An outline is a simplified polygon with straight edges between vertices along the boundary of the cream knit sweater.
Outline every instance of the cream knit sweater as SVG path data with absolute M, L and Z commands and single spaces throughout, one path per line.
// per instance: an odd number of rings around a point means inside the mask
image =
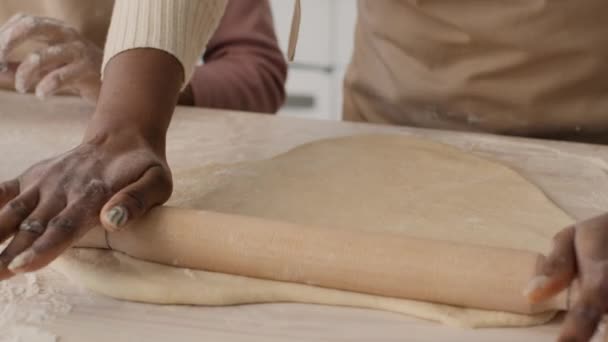
M 198 61 L 208 41 L 214 32 L 223 14 L 227 0 L 116 0 L 106 43 L 102 70 L 111 58 L 125 51 L 137 48 L 154 48 L 168 52 L 177 58 L 184 68 L 184 85 L 189 80 Z

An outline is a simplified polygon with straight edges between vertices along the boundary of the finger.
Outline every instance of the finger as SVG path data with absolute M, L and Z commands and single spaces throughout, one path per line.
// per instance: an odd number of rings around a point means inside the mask
M 161 204 L 168 200 L 172 191 L 172 182 L 168 171 L 160 166 L 156 166 L 149 169 L 135 182 L 116 193 L 106 204 L 103 208 L 101 214 L 101 220 L 103 227 L 111 231 L 115 231 L 121 229 L 129 222 L 141 216 L 154 206 Z
M 563 324 L 559 340 L 561 342 L 588 342 L 594 335 L 599 324 L 603 317 L 608 299 L 606 291 L 599 286 L 584 289 L 575 305 L 569 311 Z
M 0 37 L 3 37 L 2 33 L 8 30 L 8 28 L 12 26 L 12 25 L 26 15 L 23 13 L 18 13 L 14 15 L 0 27 Z M 0 72 L 7 72 L 9 67 L 7 61 L 3 60 L 0 60 Z
M 0 37 L 3 37 L 2 33 L 8 30 L 8 28 L 12 26 L 12 25 L 26 15 L 23 13 L 18 13 L 14 15 L 0 27 Z M 0 72 L 4 72 L 8 71 L 8 62 L 4 60 L 0 60 Z
M 44 232 L 30 247 L 14 258 L 7 268 L 14 274 L 34 271 L 47 265 L 73 244 L 89 230 L 99 224 L 98 217 L 98 212 L 108 196 L 109 191 L 107 186 L 102 181 L 92 181 L 85 189 L 84 193 L 60 212 L 59 214 L 49 221 Z
M 79 63 L 69 64 L 53 71 L 49 73 L 40 81 L 36 87 L 36 96 L 41 99 L 43 99 L 64 89 L 73 86 L 77 81 L 86 76 L 90 71 L 86 63 Z
M 21 12 L 15 14 L 1 26 L 0 27 L 0 32 L 4 31 L 5 30 L 9 27 L 13 25 L 14 23 L 18 21 L 22 18 L 26 16 L 26 14 Z
M 16 256 L 20 254 L 32 245 L 36 239 L 43 234 L 49 221 L 59 213 L 63 208 L 62 202 L 56 200 L 50 201 L 47 200 L 39 205 L 20 225 L 18 230 L 9 244 L 0 255 L 0 281 L 13 275 L 7 267 Z
M 38 193 L 36 189 L 31 189 L 17 196 L 8 202 L 0 211 L 0 243 L 4 242 L 7 239 L 14 234 L 21 222 L 26 219 L 36 206 L 38 201 Z
M 6 63 L 9 55 L 15 48 L 26 41 L 30 40 L 45 41 L 43 42 L 54 43 L 70 40 L 77 35 L 77 32 L 58 20 L 49 18 L 36 17 L 27 15 L 22 15 L 9 24 L 5 25 L 0 32 L 0 63 Z
M 10 200 L 14 199 L 19 194 L 20 190 L 20 186 L 19 181 L 15 179 L 15 180 L 8 181 L 0 184 L 0 208 L 7 204 Z
M 542 260 L 537 275 L 530 282 L 524 292 L 525 294 L 532 303 L 537 303 L 549 299 L 568 287 L 576 275 L 576 256 L 574 247 L 575 227 L 568 227 L 556 235 L 554 239 L 554 246 L 552 251 L 548 257 Z
M 15 79 L 15 87 L 18 92 L 24 93 L 30 90 L 38 80 L 42 78 L 51 71 L 73 62 L 81 58 L 83 54 L 84 43 L 78 41 L 56 45 L 46 48 L 34 53 L 29 54 L 19 66 L 16 72 Z

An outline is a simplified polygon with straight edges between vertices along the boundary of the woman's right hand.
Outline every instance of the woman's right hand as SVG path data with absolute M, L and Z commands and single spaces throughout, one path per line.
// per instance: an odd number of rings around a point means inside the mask
M 91 132 L 83 143 L 62 155 L 37 163 L 14 180 L 0 184 L 0 243 L 12 237 L 11 243 L 0 253 L 0 281 L 18 273 L 34 271 L 50 263 L 92 228 L 101 223 L 107 230 L 117 230 L 144 214 L 154 206 L 164 203 L 170 196 L 172 187 L 170 171 L 165 158 L 164 141 L 153 142 L 133 131 L 127 130 L 121 131 L 115 130 L 111 132 Z M 159 136 L 159 141 L 165 137 Z

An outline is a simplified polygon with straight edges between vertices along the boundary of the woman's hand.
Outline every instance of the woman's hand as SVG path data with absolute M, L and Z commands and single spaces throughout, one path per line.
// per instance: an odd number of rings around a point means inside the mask
M 0 255 L 0 279 L 6 279 L 16 273 L 34 271 L 48 264 L 92 228 L 101 222 L 106 229 L 118 230 L 128 222 L 140 216 L 153 206 L 164 203 L 169 197 L 172 189 L 170 172 L 165 159 L 164 150 L 158 150 L 144 139 L 126 130 L 113 135 L 96 135 L 89 137 L 76 148 L 62 155 L 36 164 L 16 179 L 0 185 L 0 243 L 12 236 L 12 241 Z
M 575 278 L 578 282 L 578 296 L 570 308 L 563 325 L 559 341 L 564 342 L 586 342 L 591 340 L 608 308 L 608 213 L 563 229 L 555 238 L 555 243 L 553 251 L 545 261 L 541 268 L 538 276 L 532 280 L 528 293 L 529 299 L 533 302 L 539 302 L 547 299 L 557 294 L 572 284 Z
M 82 143 L 74 149 L 59 156 L 36 164 L 16 179 L 0 185 L 0 242 L 14 236 L 7 248 L 0 253 L 0 279 L 6 279 L 14 274 L 36 270 L 48 264 L 89 230 L 100 222 L 108 229 L 116 229 L 144 214 L 150 208 L 167 200 L 171 192 L 171 178 L 166 159 L 166 135 L 184 78 L 183 66 L 175 57 L 161 50 L 142 48 L 125 51 L 113 57 L 105 68 L 105 79 L 95 111 L 91 117 Z
M 37 17 L 18 13 L 0 28 L 0 64 L 7 70 L 9 54 L 23 42 L 34 41 L 46 44 L 44 48 L 30 54 L 21 61 L 14 72 L 14 86 L 16 90 L 23 93 L 33 91 L 40 99 L 60 92 L 80 95 L 89 101 L 95 103 L 99 95 L 101 84 L 100 72 L 103 56 L 103 51 L 93 43 L 89 41 L 78 32 L 61 21 L 49 18 Z

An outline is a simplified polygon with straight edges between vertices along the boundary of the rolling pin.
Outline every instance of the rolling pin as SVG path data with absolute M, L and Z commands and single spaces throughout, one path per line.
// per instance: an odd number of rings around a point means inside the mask
M 110 248 L 139 259 L 168 265 L 264 279 L 305 284 L 329 288 L 397 298 L 418 300 L 473 308 L 531 314 L 566 308 L 566 295 L 562 295 L 549 302 L 538 305 L 528 303 L 522 292 L 542 256 L 533 252 L 433 240 L 419 239 L 400 235 L 340 230 L 306 226 L 257 218 L 194 210 L 161 207 L 153 210 L 146 216 L 117 233 L 108 234 L 107 243 Z M 100 240 L 105 238 L 98 232 L 98 241 L 94 243 L 91 238 L 85 238 L 83 247 L 100 247 Z

